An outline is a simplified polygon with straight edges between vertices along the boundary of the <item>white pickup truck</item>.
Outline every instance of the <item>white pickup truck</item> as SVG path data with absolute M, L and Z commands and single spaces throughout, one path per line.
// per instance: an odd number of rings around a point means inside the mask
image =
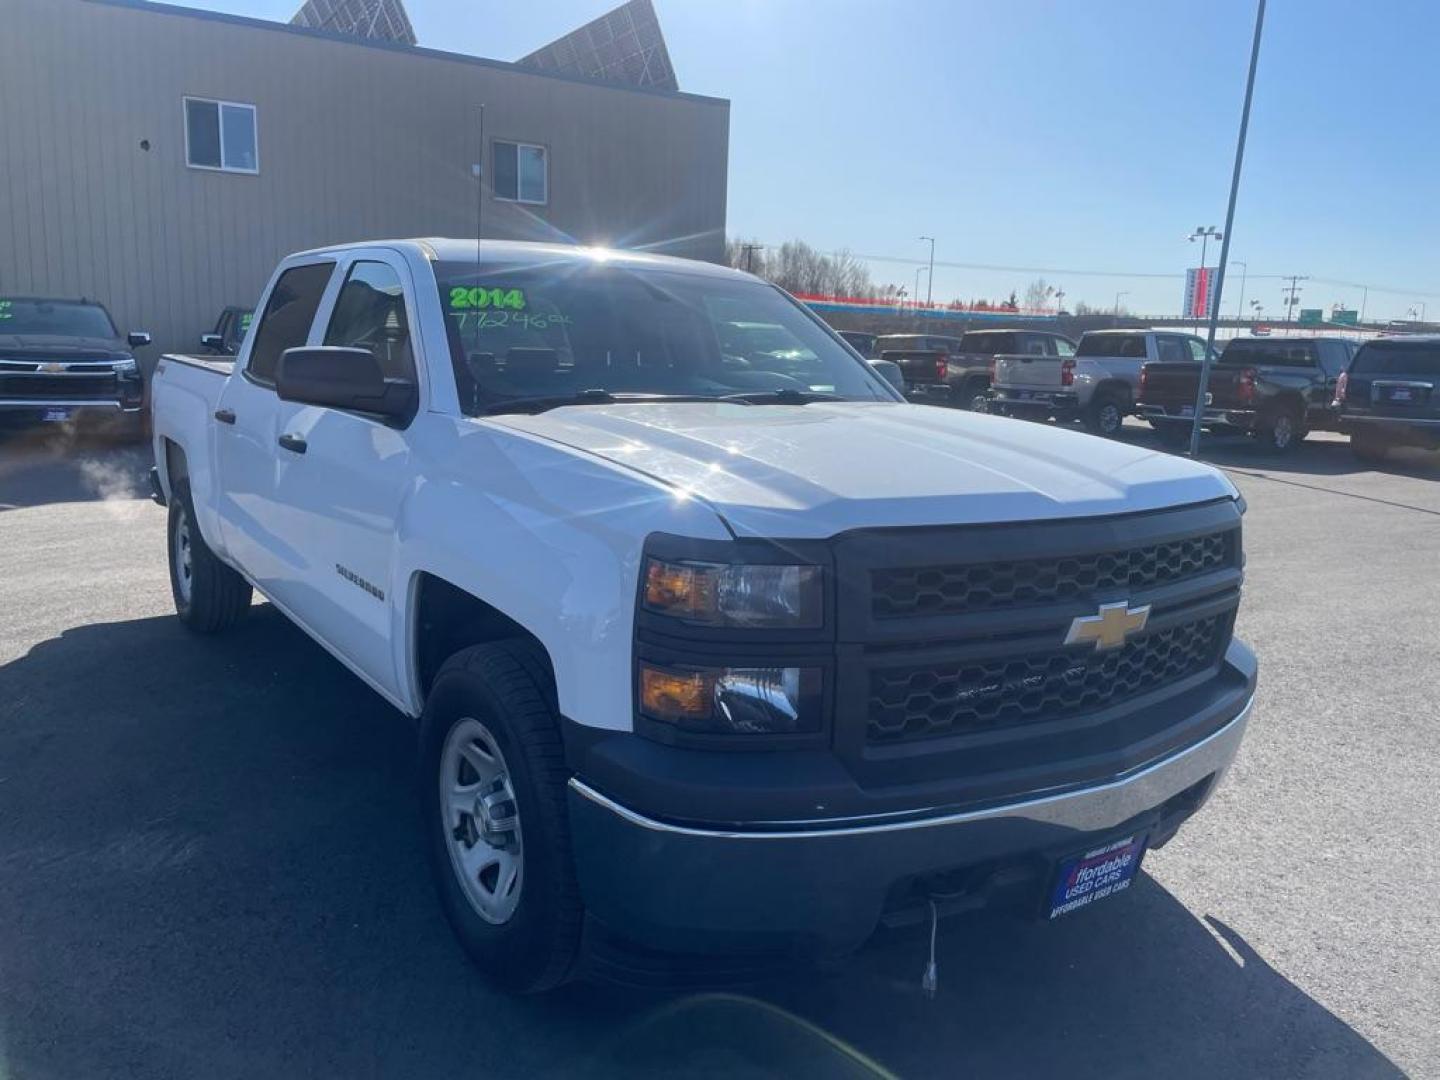
M 1124 890 L 1143 859 L 1205 802 L 1236 752 L 1252 707 L 1256 661 L 1231 633 L 1242 586 L 1241 499 L 1220 472 L 1177 457 L 990 416 L 909 405 L 821 322 L 780 290 L 739 272 L 687 261 L 558 246 L 418 239 L 307 251 L 279 265 L 236 358 L 163 357 L 153 390 L 156 498 L 168 505 L 172 595 L 181 620 L 196 632 L 220 631 L 246 614 L 253 587 L 418 726 L 424 838 L 444 910 L 463 944 L 492 978 L 518 992 L 550 988 L 579 970 L 637 979 L 674 957 L 828 957 L 858 948 L 876 928 L 990 906 L 1056 919 Z M 794 347 L 746 353 L 740 326 L 780 327 Z
M 1139 393 L 1141 370 L 1147 361 L 1197 361 L 1204 356 L 1206 342 L 1196 336 L 1177 332 L 1122 329 L 1085 332 L 1073 354 L 1054 358 L 1026 355 L 997 356 L 991 394 L 991 410 L 1006 416 L 1029 419 L 1081 420 L 1091 433 L 1112 438 L 1120 432 L 1125 416 L 1134 412 Z

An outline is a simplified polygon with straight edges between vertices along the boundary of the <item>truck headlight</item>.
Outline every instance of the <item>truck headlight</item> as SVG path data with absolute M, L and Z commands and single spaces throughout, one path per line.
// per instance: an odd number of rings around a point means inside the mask
M 128 357 L 117 361 L 114 364 L 113 370 L 116 375 L 123 378 L 132 378 L 138 376 L 138 365 L 136 360 L 132 357 Z
M 673 725 L 681 730 L 695 733 L 780 735 L 813 733 L 820 731 L 822 674 L 819 668 L 781 667 L 726 667 L 671 669 L 642 662 L 639 669 L 641 712 L 652 719 Z
M 823 621 L 821 567 L 801 565 L 743 565 L 668 561 L 650 556 L 645 565 L 643 604 L 648 611 L 702 625 L 760 629 L 819 628 Z

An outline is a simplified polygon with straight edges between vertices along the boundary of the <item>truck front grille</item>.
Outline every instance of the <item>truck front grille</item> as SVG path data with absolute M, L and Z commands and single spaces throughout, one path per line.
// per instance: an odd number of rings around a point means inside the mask
M 6 375 L 0 372 L 0 398 L 15 400 L 58 400 L 110 399 L 118 396 L 117 380 L 112 374 L 60 375 Z
M 871 573 L 871 608 L 876 619 L 897 619 L 922 616 L 956 614 L 1062 602 L 1104 591 L 1141 589 L 1179 582 L 1235 563 L 1234 530 L 1083 556 L 1002 561 L 979 564 L 876 569 Z
M 1090 712 L 1194 675 L 1217 663 L 1229 633 L 1230 615 L 1214 615 L 1142 636 L 1113 651 L 1098 654 L 1089 649 L 1063 648 L 986 660 L 870 669 L 867 741 L 875 744 L 960 734 L 974 734 L 1001 727 L 1055 720 Z

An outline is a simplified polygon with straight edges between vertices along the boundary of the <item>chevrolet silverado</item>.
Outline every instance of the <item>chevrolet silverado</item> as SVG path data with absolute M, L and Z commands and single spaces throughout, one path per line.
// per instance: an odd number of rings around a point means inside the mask
M 639 979 L 663 958 L 830 958 L 857 949 L 876 928 L 991 907 L 1059 920 L 1123 893 L 1142 862 L 1207 801 L 1236 753 L 1251 712 L 1257 663 L 1232 632 L 1243 580 L 1242 500 L 1216 469 L 1162 453 L 996 417 L 909 405 L 811 313 L 782 291 L 736 270 L 658 256 L 492 241 L 412 240 L 326 248 L 285 258 L 261 297 L 255 323 L 234 360 L 164 356 L 154 384 L 155 497 L 167 506 L 172 598 L 183 625 L 216 632 L 245 617 L 254 589 L 417 725 L 422 834 L 442 907 L 460 941 L 490 978 L 515 991 L 545 990 L 578 972 Z M 736 352 L 736 326 L 781 326 L 799 347 Z

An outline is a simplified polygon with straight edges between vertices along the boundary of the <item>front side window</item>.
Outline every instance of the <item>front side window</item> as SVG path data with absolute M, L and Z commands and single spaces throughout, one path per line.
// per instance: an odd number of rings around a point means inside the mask
M 266 305 L 254 338 L 246 372 L 252 379 L 266 385 L 273 384 L 279 357 L 286 349 L 305 346 L 311 326 L 334 267 L 333 261 L 293 267 L 283 272 L 273 289 Z
M 544 146 L 496 140 L 493 145 L 494 173 L 494 194 L 499 199 L 534 204 L 548 203 L 548 152 Z
M 851 400 L 894 401 L 893 394 L 866 364 L 780 291 L 764 283 L 692 274 L 566 261 L 561 267 L 478 268 L 472 263 L 438 263 L 436 272 L 460 401 L 467 414 L 480 414 L 518 398 L 566 396 L 594 390 L 618 394 L 684 395 L 716 398 L 788 390 L 823 394 Z
M 256 110 L 253 105 L 193 98 L 185 98 L 185 110 L 187 163 L 190 167 L 249 173 L 258 173 L 258 148 Z
M 352 266 L 337 298 L 324 341 L 325 345 L 366 349 L 376 355 L 386 378 L 414 380 L 414 364 L 402 285 L 396 271 L 385 263 L 361 260 Z

